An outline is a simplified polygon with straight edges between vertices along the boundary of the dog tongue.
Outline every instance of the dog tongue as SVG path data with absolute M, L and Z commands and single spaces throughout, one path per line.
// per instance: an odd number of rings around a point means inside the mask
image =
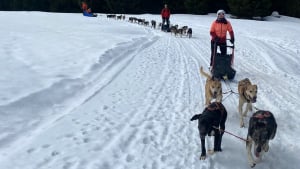
M 255 156 L 258 157 L 259 157 L 261 151 L 261 147 L 259 146 L 258 146 L 255 151 Z
M 259 155 L 259 152 L 256 151 L 255 154 L 255 155 L 258 159 Z

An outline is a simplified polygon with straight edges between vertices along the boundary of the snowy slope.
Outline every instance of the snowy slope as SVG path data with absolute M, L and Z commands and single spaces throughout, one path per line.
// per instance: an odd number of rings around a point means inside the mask
M 80 14 L 67 14 L 32 12 L 0 12 L 0 31 L 1 39 L 0 44 L 0 116 L 2 120 L 0 127 L 0 169 L 141 169 L 183 169 L 202 168 L 235 169 L 250 168 L 247 161 L 245 142 L 227 134 L 223 138 L 223 152 L 211 155 L 204 161 L 199 160 L 201 148 L 196 122 L 189 121 L 194 114 L 201 113 L 204 107 L 204 90 L 205 78 L 199 74 L 199 68 L 203 65 L 206 71 L 209 64 L 210 48 L 209 28 L 216 15 L 172 15 L 171 22 L 180 26 L 186 25 L 193 28 L 193 38 L 182 38 L 147 27 L 125 21 L 109 19 L 104 15 L 94 18 L 84 17 Z M 284 168 L 295 169 L 299 167 L 299 123 L 300 75 L 300 61 L 299 19 L 282 16 L 278 18 L 269 17 L 267 22 L 230 19 L 236 35 L 235 66 L 237 72 L 234 83 L 223 83 L 223 91 L 237 91 L 237 81 L 247 77 L 258 86 L 258 100 L 255 106 L 260 109 L 270 110 L 275 116 L 278 124 L 277 136 L 270 143 L 270 150 L 255 167 L 265 169 Z M 237 112 L 238 96 L 234 94 L 224 94 L 223 102 L 228 112 L 226 130 L 245 139 L 248 129 L 239 127 L 239 117 Z M 145 14 L 136 17 L 160 21 L 160 16 Z

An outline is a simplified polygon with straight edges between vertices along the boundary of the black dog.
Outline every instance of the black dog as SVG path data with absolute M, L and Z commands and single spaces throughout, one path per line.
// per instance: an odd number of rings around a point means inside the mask
M 253 142 L 254 142 L 254 153 L 257 158 L 261 158 L 262 153 L 262 149 L 266 153 L 269 149 L 269 140 L 273 139 L 275 136 L 277 129 L 277 124 L 275 119 L 272 113 L 268 111 L 259 110 L 253 114 L 249 121 L 249 125 L 246 144 L 248 155 L 248 160 L 251 167 L 254 167 L 256 164 L 253 158 L 252 153 L 251 151 Z
M 222 151 L 221 147 L 222 137 L 224 133 L 225 128 L 225 124 L 227 117 L 227 112 L 223 104 L 219 102 L 213 102 L 205 108 L 202 114 L 198 114 L 193 116 L 191 120 L 191 121 L 199 119 L 198 120 L 198 128 L 200 136 L 202 152 L 200 158 L 200 160 L 205 160 L 206 156 L 205 139 L 206 135 L 210 136 L 214 135 L 214 150 L 215 152 L 220 151 Z M 220 126 L 220 131 L 219 129 Z
M 187 35 L 190 39 L 192 36 L 192 28 L 188 28 L 187 33 Z

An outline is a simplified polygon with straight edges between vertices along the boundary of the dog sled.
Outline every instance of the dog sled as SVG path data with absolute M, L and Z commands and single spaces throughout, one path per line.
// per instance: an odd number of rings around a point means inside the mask
M 227 52 L 225 55 L 218 52 L 217 49 L 219 45 L 216 43 L 214 43 L 213 57 L 212 60 L 211 75 L 212 73 L 213 77 L 226 80 L 230 80 L 234 79 L 236 72 L 234 68 L 231 66 L 233 66 L 234 56 L 234 44 L 230 45 L 225 45 L 226 49 L 227 48 Z M 228 51 L 231 51 L 230 54 Z M 223 47 L 225 46 L 220 46 Z M 229 40 L 228 38 L 227 40 Z
M 165 32 L 170 32 L 170 23 L 166 21 L 163 23 L 162 22 L 162 26 L 161 30 Z
M 90 13 L 87 11 L 83 11 L 83 16 L 90 17 L 97 17 L 97 14 L 91 13 Z

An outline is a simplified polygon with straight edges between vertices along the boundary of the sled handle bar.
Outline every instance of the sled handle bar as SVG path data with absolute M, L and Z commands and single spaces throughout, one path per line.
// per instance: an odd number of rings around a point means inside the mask
M 234 43 L 230 43 L 233 45 L 221 45 L 219 44 L 217 45 L 217 42 L 214 42 L 214 44 L 215 46 L 220 46 L 225 47 L 223 46 L 228 47 L 234 49 Z M 230 41 L 230 39 L 225 39 L 228 41 Z
M 216 41 L 214 44 L 216 46 L 220 46 L 225 47 L 223 46 L 228 47 L 234 49 L 234 44 L 230 45 L 217 45 Z

